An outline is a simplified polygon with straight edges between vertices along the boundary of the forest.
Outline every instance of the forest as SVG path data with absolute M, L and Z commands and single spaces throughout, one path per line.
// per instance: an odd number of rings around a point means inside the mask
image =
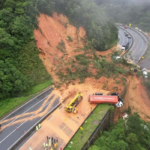
M 29 90 L 33 86 L 44 82 L 51 78 L 51 77 L 47 72 L 40 59 L 38 55 L 39 54 L 33 34 L 33 30 L 38 27 L 37 17 L 42 13 L 49 15 L 52 15 L 52 12 L 62 13 L 68 17 L 71 23 L 77 27 L 82 26 L 86 29 L 87 35 L 87 41 L 90 46 L 95 49 L 103 51 L 108 49 L 117 42 L 118 38 L 117 33 L 117 29 L 114 23 L 105 12 L 104 9 L 97 5 L 94 1 L 86 0 L 50 0 L 12 0 L 1 0 L 0 3 L 0 100 L 10 97 L 19 96 L 24 92 Z
M 99 0 L 95 0 L 96 4 L 97 4 L 100 6 L 105 8 L 105 10 L 109 16 L 110 17 L 116 22 L 126 24 L 133 23 L 131 24 L 135 27 L 137 27 L 147 32 L 150 32 L 150 25 L 149 27 L 150 21 L 150 1 L 148 0 L 113 0 L 104 0 L 106 1 Z
M 130 115 L 127 120 L 119 119 L 117 123 L 111 126 L 108 131 L 101 133 L 101 135 L 88 150 L 149 150 L 150 148 L 150 123 L 144 121 L 140 119 L 140 117 L 137 113 L 133 113 L 135 114 Z

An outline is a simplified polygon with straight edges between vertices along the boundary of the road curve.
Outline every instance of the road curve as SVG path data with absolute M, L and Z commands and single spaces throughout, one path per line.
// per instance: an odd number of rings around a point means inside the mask
M 132 42 L 132 38 L 129 39 L 126 35 L 125 37 L 124 31 L 125 33 L 125 30 L 119 27 L 118 28 L 118 32 L 119 42 L 118 42 L 121 46 L 126 45 L 129 41 L 129 48 L 131 46 L 133 41 Z
M 134 42 L 129 52 L 127 52 L 127 57 L 132 60 L 133 60 L 134 63 L 138 64 L 138 62 L 145 53 L 147 49 L 148 45 L 147 39 L 143 34 L 138 31 L 135 30 L 131 28 L 125 29 L 121 26 L 118 26 L 121 28 L 125 30 L 131 34 L 133 38 Z
M 48 111 L 50 111 L 56 106 L 59 104 L 59 99 L 57 96 L 55 99 L 54 96 L 56 95 L 52 94 L 53 88 L 50 88 L 48 89 L 37 96 L 10 114 L 0 121 L 2 124 L 2 129 L 0 132 L 0 150 L 9 150 L 12 145 L 22 136 L 23 136 L 26 131 L 27 131 L 35 124 L 41 119 L 41 116 L 35 116 L 38 115 L 34 112 L 40 108 L 42 108 L 41 109 L 39 113 L 42 113 L 47 107 Z M 54 101 L 52 102 L 50 101 L 54 98 Z M 34 117 L 33 119 L 29 120 L 31 118 L 29 117 Z M 51 104 L 50 107 L 49 106 L 48 108 L 49 104 Z M 7 122 L 4 121 L 8 120 L 7 121 Z M 16 123 L 16 124 L 13 123 L 17 122 Z M 45 104 L 44 102 L 45 100 Z

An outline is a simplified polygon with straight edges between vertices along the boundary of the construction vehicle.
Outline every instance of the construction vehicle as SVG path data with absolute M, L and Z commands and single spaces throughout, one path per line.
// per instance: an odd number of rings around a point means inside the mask
M 80 93 L 76 93 L 78 94 L 69 102 L 65 108 L 65 111 L 69 112 L 73 112 L 75 110 L 76 112 L 77 108 L 76 107 L 80 102 L 83 98 L 82 94 L 79 92 Z
M 102 95 L 102 93 L 100 94 L 95 93 L 95 94 L 89 96 L 89 102 L 92 104 L 103 104 L 101 103 L 115 104 L 117 108 L 118 107 L 122 107 L 124 103 L 124 100 L 120 98 L 118 94 L 116 93 L 112 93 L 109 95 Z

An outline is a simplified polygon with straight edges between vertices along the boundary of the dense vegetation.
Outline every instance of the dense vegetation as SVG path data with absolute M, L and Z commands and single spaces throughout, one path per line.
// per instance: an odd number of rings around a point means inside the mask
M 46 14 L 51 15 L 54 10 L 60 13 L 64 13 L 70 19 L 71 23 L 77 26 L 82 26 L 87 30 L 88 41 L 90 45 L 98 50 L 105 50 L 112 46 L 117 40 L 117 30 L 115 26 L 112 22 L 108 17 L 102 8 L 98 7 L 93 1 L 87 0 L 69 0 L 71 1 L 65 0 L 62 1 L 58 0 L 2 0 L 0 3 L 0 100 L 8 97 L 15 96 L 29 89 L 34 85 L 38 84 L 45 81 L 50 78 L 38 56 L 38 51 L 36 47 L 36 42 L 33 35 L 33 30 L 38 27 L 38 22 L 36 17 L 42 12 Z
M 96 3 L 102 7 L 105 7 L 105 9 L 109 16 L 114 19 L 115 22 L 123 23 L 129 25 L 127 24 L 132 23 L 133 25 L 138 27 L 146 31 L 150 32 L 150 25 L 149 27 L 150 21 L 150 1 L 148 0 L 113 0 L 104 0 L 106 1 L 100 0 L 95 0 Z
M 56 0 L 56 7 L 57 11 L 64 14 L 68 17 L 72 24 L 73 24 L 76 26 L 82 26 L 86 29 L 87 33 L 88 41 L 91 46 L 96 49 L 101 51 L 109 49 L 111 46 L 117 42 L 118 38 L 117 28 L 115 26 L 112 20 L 108 17 L 103 8 L 97 6 L 93 1 L 89 0 L 69 0 L 71 1 L 66 0 L 60 1 L 61 0 Z
M 150 148 L 150 123 L 148 123 L 140 119 L 140 117 L 138 114 L 134 114 L 130 116 L 126 121 L 121 119 L 119 120 L 118 121 L 116 125 L 109 130 L 111 131 L 106 131 L 93 143 L 95 144 L 88 149 L 91 150 L 149 150 Z
M 41 83 L 50 78 L 38 56 L 38 52 L 34 38 L 33 33 L 34 28 L 37 26 L 37 21 L 36 16 L 39 12 L 38 7 L 40 7 L 40 2 L 35 3 L 34 1 L 26 0 L 28 1 L 20 0 L 19 1 L 13 0 L 5 0 L 0 2 L 0 100 L 12 96 L 18 95 L 18 94 L 31 88 L 33 85 Z

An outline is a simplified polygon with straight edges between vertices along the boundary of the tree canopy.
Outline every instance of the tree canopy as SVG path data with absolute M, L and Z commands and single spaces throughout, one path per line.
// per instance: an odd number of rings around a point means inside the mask
M 88 42 L 92 47 L 98 50 L 106 50 L 110 48 L 117 40 L 117 29 L 113 21 L 109 18 L 104 9 L 95 4 L 95 2 L 90 0 L 46 0 L 1 0 L 0 3 L 0 57 L 1 65 L 0 70 L 1 74 L 0 79 L 0 99 L 4 99 L 4 98 L 17 95 L 22 92 L 30 89 L 34 85 L 43 82 L 49 78 L 50 78 L 38 56 L 38 52 L 35 39 L 34 40 L 33 30 L 38 27 L 38 22 L 37 17 L 42 13 L 50 15 L 55 11 L 56 12 L 65 14 L 69 19 L 71 23 L 77 27 L 82 26 L 86 29 Z
M 149 27 L 150 21 L 150 4 L 149 0 L 125 0 L 127 1 L 121 0 L 104 0 L 106 1 L 99 0 L 95 0 L 95 1 L 99 6 L 104 7 L 105 7 L 105 10 L 110 17 L 114 19 L 115 22 L 127 24 L 132 23 L 133 25 L 138 27 L 145 31 L 150 32 L 150 25 Z
M 110 130 L 111 131 L 106 131 L 101 135 L 100 136 L 89 149 L 90 150 L 149 150 L 150 148 L 150 123 L 148 123 L 140 119 L 140 117 L 137 113 L 133 113 L 127 120 L 120 119 Z

